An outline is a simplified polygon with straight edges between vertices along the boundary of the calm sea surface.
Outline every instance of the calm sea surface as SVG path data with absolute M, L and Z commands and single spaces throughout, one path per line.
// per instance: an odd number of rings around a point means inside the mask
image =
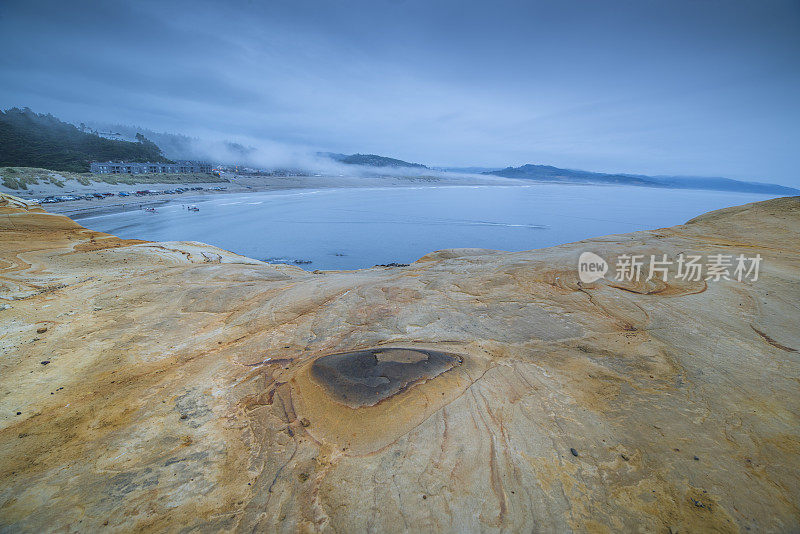
M 256 259 L 290 263 L 300 261 L 305 269 L 355 269 L 394 262 L 410 263 L 429 252 L 446 248 L 473 247 L 513 251 L 534 249 L 603 235 L 672 226 L 711 210 L 766 199 L 772 196 L 743 193 L 660 189 L 644 187 L 537 184 L 526 186 L 486 186 L 304 190 L 222 195 L 198 203 L 199 213 L 184 209 L 191 200 L 182 196 L 151 213 L 140 210 L 83 218 L 79 222 L 88 228 L 124 237 L 159 241 L 188 240 L 205 242 Z

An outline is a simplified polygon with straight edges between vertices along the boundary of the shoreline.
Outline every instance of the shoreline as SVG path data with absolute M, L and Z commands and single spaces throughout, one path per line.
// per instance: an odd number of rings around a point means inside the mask
M 16 191 L 8 193 L 24 199 L 39 198 L 56 194 L 84 194 L 114 192 L 115 196 L 89 200 L 84 199 L 41 205 L 47 212 L 68 216 L 76 220 L 85 218 L 158 206 L 177 201 L 188 203 L 201 202 L 218 195 L 242 194 L 292 190 L 392 187 L 402 188 L 413 187 L 471 186 L 486 185 L 526 185 L 518 180 L 494 177 L 484 179 L 463 176 L 457 177 L 410 177 L 394 176 L 372 177 L 342 176 L 256 176 L 228 175 L 228 182 L 210 182 L 203 187 L 225 187 L 220 191 L 190 191 L 180 194 L 159 194 L 144 196 L 121 197 L 116 194 L 120 191 L 131 192 L 142 189 L 168 190 L 183 187 L 195 187 L 202 184 L 183 184 L 179 183 L 161 184 L 111 185 L 99 182 L 93 183 L 89 186 L 75 186 L 71 183 L 57 191 L 32 189 L 23 193 Z
M 151 207 L 157 207 L 183 200 L 188 204 L 198 203 L 208 199 L 206 198 L 198 198 L 197 195 L 186 196 L 180 195 L 158 195 L 157 198 L 137 198 L 129 201 L 124 197 L 113 198 L 114 202 L 78 207 L 70 209 L 51 209 L 51 205 L 43 206 L 44 209 L 51 213 L 67 216 L 76 221 L 93 217 L 138 210 Z M 215 192 L 218 194 L 241 194 L 241 192 Z M 82 201 L 74 201 L 71 203 L 77 203 Z
M 612 187 L 644 187 L 636 185 L 593 183 L 556 182 L 477 175 L 454 175 L 402 176 L 395 175 L 349 176 L 279 176 L 226 174 L 223 181 L 119 184 L 111 184 L 100 181 L 82 185 L 70 179 L 61 188 L 51 184 L 35 185 L 24 191 L 13 190 L 0 186 L 0 193 L 9 194 L 25 200 L 39 199 L 50 196 L 73 195 L 85 195 L 95 193 L 113 193 L 113 196 L 91 200 L 83 199 L 40 205 L 46 211 L 79 219 L 159 206 L 180 200 L 186 203 L 202 202 L 213 196 L 293 190 L 305 190 L 383 188 L 456 187 L 490 186 L 521 187 L 543 185 Z M 198 187 L 223 187 L 223 190 L 188 191 L 176 194 L 156 194 L 145 196 L 133 196 L 134 191 L 144 189 L 167 190 Z M 713 191 L 747 194 L 748 192 L 706 189 L 690 189 L 698 193 Z M 132 196 L 120 197 L 118 192 L 129 192 Z

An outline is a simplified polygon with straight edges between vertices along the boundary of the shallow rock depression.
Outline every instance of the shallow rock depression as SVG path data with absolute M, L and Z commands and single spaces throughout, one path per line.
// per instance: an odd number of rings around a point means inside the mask
M 367 350 L 322 356 L 314 361 L 311 367 L 311 374 L 315 381 L 324 387 L 334 398 L 352 408 L 371 406 L 414 385 L 418 382 L 432 379 L 461 363 L 461 357 L 435 351 L 401 348 Z

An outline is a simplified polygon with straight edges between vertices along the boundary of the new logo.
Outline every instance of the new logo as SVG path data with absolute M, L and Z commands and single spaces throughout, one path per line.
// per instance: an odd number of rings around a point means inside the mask
M 579 277 L 582 283 L 591 283 L 603 278 L 608 270 L 608 264 L 603 258 L 591 252 L 583 252 L 579 258 L 578 265 Z

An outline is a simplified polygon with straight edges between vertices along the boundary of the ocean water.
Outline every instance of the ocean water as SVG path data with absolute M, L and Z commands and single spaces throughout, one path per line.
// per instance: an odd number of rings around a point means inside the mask
M 355 269 L 390 263 L 410 263 L 432 251 L 449 248 L 472 247 L 512 251 L 528 250 L 604 235 L 677 225 L 710 210 L 767 199 L 771 196 L 745 193 L 679 190 L 623 186 L 536 184 L 521 186 L 492 186 L 295 190 L 213 196 L 197 203 L 200 212 L 188 211 L 184 206 L 192 201 L 182 196 L 151 213 L 139 210 L 82 218 L 81 225 L 121 237 L 160 241 L 175 240 L 202 241 L 255 259 L 297 264 L 306 269 Z

